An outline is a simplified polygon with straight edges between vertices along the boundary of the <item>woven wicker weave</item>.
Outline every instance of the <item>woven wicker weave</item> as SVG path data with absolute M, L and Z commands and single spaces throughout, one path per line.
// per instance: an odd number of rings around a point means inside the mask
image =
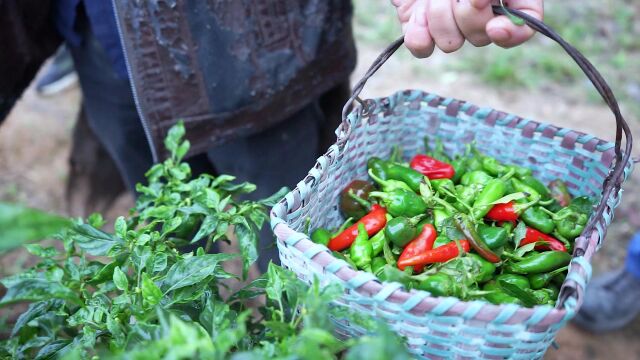
M 282 264 L 291 269 L 303 280 L 310 281 L 317 276 L 323 283 L 338 282 L 345 286 L 345 293 L 337 302 L 354 310 L 384 320 L 396 331 L 406 337 L 409 350 L 419 356 L 434 358 L 532 359 L 541 358 L 562 326 L 573 317 L 582 302 L 585 287 L 591 276 L 590 258 L 600 245 L 620 199 L 620 186 L 632 170 L 629 160 L 632 139 L 628 135 L 624 155 L 621 149 L 621 134 L 616 145 L 576 131 L 539 123 L 461 101 L 413 90 L 400 92 L 388 97 L 364 101 L 345 116 L 345 121 L 338 131 L 338 141 L 318 161 L 307 177 L 272 210 L 271 217 Z M 423 136 L 442 139 L 449 155 L 461 153 L 466 143 L 475 140 L 479 150 L 504 162 L 531 168 L 536 176 L 546 182 L 556 178 L 565 180 L 574 196 L 588 195 L 601 201 L 584 232 L 576 241 L 574 255 L 556 307 L 544 306 L 526 308 L 515 305 L 496 306 L 482 301 L 465 302 L 455 298 L 434 298 L 424 291 L 406 291 L 399 283 L 380 283 L 373 274 L 354 270 L 344 261 L 334 258 L 325 246 L 312 243 L 302 231 L 306 218 L 311 218 L 311 228 L 321 227 L 330 228 L 338 226 L 343 220 L 338 210 L 338 193 L 353 179 L 366 179 L 366 161 L 373 156 L 386 157 L 393 145 L 400 145 L 405 160 L 421 150 Z M 579 53 L 574 57 L 592 80 L 616 115 L 619 134 L 626 133 L 628 129 L 606 84 L 589 63 Z M 356 99 L 365 82 L 402 43 L 397 40 L 374 64 L 363 80 L 355 87 L 354 94 L 347 106 Z M 336 320 L 338 332 L 345 336 L 360 336 L 365 330 L 343 320 Z M 516 12 L 537 30 L 547 35 L 558 36 L 542 24 Z

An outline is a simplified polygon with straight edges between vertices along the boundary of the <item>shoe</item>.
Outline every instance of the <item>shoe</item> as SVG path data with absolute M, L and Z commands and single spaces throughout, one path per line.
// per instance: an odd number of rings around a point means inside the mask
M 616 330 L 621 328 L 633 321 L 640 313 L 640 279 L 628 272 L 624 268 L 619 270 L 609 273 L 595 279 L 588 285 L 584 302 L 573 322 L 584 329 L 596 333 L 601 333 Z
M 50 65 L 46 68 L 44 73 L 38 80 L 36 84 L 36 90 L 40 95 L 47 96 L 58 93 L 70 87 L 76 83 L 78 79 L 74 67 L 73 61 L 68 50 L 63 45 L 55 55 Z

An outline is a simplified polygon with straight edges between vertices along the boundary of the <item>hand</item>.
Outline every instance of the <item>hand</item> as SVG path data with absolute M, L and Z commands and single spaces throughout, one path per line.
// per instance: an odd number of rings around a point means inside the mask
M 489 0 L 390 0 L 397 10 L 403 29 L 405 44 L 415 57 L 422 58 L 430 56 L 436 46 L 444 52 L 448 53 L 459 50 L 467 39 L 473 46 L 485 46 L 491 43 L 507 48 L 521 44 L 533 36 L 534 31 L 527 26 L 519 26 L 512 23 L 510 19 L 505 16 L 495 16 L 492 11 L 492 5 L 500 2 Z M 538 19 L 542 19 L 543 13 L 543 0 L 504 0 L 505 5 L 524 12 Z

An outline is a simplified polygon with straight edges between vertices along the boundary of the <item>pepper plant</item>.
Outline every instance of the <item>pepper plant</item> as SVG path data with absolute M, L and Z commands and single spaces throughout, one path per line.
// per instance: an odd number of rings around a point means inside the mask
M 92 215 L 86 221 L 73 220 L 57 236 L 61 246 L 27 245 L 27 251 L 41 259 L 35 267 L 0 280 L 7 290 L 0 302 L 0 308 L 17 303 L 29 303 L 28 309 L 18 317 L 7 339 L 0 341 L 0 359 L 84 359 L 88 358 L 173 359 L 205 358 L 210 359 L 324 359 L 331 358 L 408 359 L 404 344 L 370 318 L 354 315 L 331 303 L 343 292 L 337 285 L 321 287 L 316 279 L 310 286 L 299 281 L 293 273 L 272 264 L 267 273 L 231 295 L 222 297 L 223 281 L 245 278 L 248 270 L 258 257 L 257 234 L 268 218 L 266 210 L 284 195 L 285 188 L 266 199 L 258 201 L 238 200 L 238 195 L 251 193 L 256 187 L 249 183 L 235 183 L 232 175 L 203 175 L 193 178 L 188 164 L 182 161 L 189 148 L 183 124 L 171 128 L 165 143 L 172 156 L 147 171 L 148 185 L 138 185 L 139 197 L 129 216 L 117 218 L 111 232 L 103 230 L 105 222 L 100 215 Z M 370 330 L 372 335 L 343 342 L 333 336 L 331 317 L 346 318 Z M 216 241 L 238 241 L 239 254 L 209 252 Z M 240 257 L 243 263 L 241 274 L 229 273 L 222 268 L 223 262 Z M 247 301 L 256 298 L 266 299 L 259 308 L 248 308 Z

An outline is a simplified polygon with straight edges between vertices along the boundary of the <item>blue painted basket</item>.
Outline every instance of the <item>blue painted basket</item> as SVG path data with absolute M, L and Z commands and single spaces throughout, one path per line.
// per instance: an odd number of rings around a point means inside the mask
M 310 171 L 308 176 L 272 210 L 271 221 L 283 266 L 290 268 L 302 279 L 309 282 L 316 276 L 324 283 L 338 282 L 344 286 L 345 292 L 337 302 L 354 310 L 384 320 L 396 331 L 407 339 L 407 346 L 416 356 L 441 359 L 457 358 L 470 359 L 541 359 L 557 333 L 575 314 L 582 302 L 586 285 L 591 277 L 590 259 L 601 244 L 620 199 L 621 185 L 631 172 L 631 136 L 608 85 L 586 59 L 542 23 L 515 11 L 516 16 L 524 18 L 531 27 L 559 42 L 584 70 L 615 114 L 618 134 L 616 144 L 600 140 L 594 136 L 533 121 L 461 101 L 414 90 L 400 91 L 388 97 L 362 101 L 357 98 L 366 81 L 402 43 L 401 38 L 392 44 L 374 63 L 370 70 L 355 88 L 354 94 L 345 107 L 344 122 L 337 130 L 338 140 Z M 313 243 L 302 230 L 306 219 L 311 218 L 311 227 L 336 228 L 343 220 L 338 209 L 338 193 L 353 179 L 366 179 L 366 161 L 373 156 L 386 157 L 393 145 L 399 145 L 407 159 L 421 150 L 423 136 L 442 139 L 447 152 L 451 155 L 463 152 L 465 144 L 475 140 L 479 150 L 502 161 L 531 168 L 537 177 L 547 182 L 556 178 L 565 180 L 574 196 L 587 195 L 601 200 L 583 233 L 576 241 L 573 258 L 556 307 L 542 306 L 527 308 L 516 305 L 497 306 L 483 301 L 464 302 L 456 298 L 435 298 L 425 291 L 405 290 L 400 283 L 381 283 L 373 274 L 354 270 L 347 263 L 332 256 L 326 247 Z M 365 330 L 344 320 L 337 319 L 337 332 L 344 336 L 361 336 Z M 348 112 L 355 100 L 361 103 Z M 622 151 L 622 134 L 626 140 Z

